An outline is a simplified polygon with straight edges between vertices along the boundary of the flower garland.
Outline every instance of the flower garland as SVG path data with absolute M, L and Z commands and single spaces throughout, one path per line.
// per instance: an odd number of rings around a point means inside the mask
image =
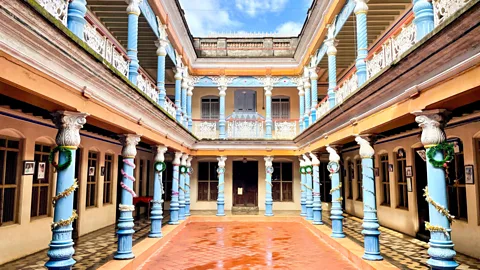
M 123 162 L 134 169 L 136 168 L 136 165 L 128 160 L 129 159 L 123 159 Z
M 137 197 L 136 193 L 122 181 L 121 180 L 120 184 L 122 188 L 132 195 L 132 197 Z M 135 182 L 135 178 L 133 176 L 129 175 L 122 169 L 121 168 L 121 173 L 123 176 L 124 177 L 132 181 L 133 182 Z M 127 159 L 123 159 L 123 163 L 133 168 L 134 169 L 136 168 L 135 164 L 134 164 Z
M 423 196 L 424 196 L 426 201 L 432 205 L 433 205 L 436 210 L 441 214 L 447 218 L 450 223 L 453 222 L 454 218 L 455 218 L 454 216 L 450 214 L 449 210 L 444 207 L 440 205 L 436 202 L 429 196 L 428 187 L 425 187 Z
M 122 182 L 120 182 L 121 187 L 125 190 L 133 196 L 131 197 L 137 197 L 136 193 L 130 188 Z
M 333 192 L 340 190 L 342 186 L 342 183 L 339 183 L 339 185 L 337 187 L 333 188 L 330 190 L 330 194 L 333 194 Z
M 453 144 L 445 142 L 440 143 L 440 144 L 430 147 L 427 152 L 428 161 L 436 168 L 446 168 L 448 163 L 453 159 L 454 155 L 454 149 Z M 440 151 L 445 152 L 445 156 L 443 160 L 439 161 L 434 158 L 437 151 Z
M 301 175 L 302 174 L 306 174 L 306 168 L 307 167 L 304 166 L 300 167 L 299 171 Z
M 312 174 L 313 168 L 310 164 L 309 166 L 305 166 L 305 170 L 307 174 Z
M 221 183 L 217 185 L 217 189 L 220 190 L 220 186 L 224 185 L 223 181 L 222 183 Z M 223 194 L 225 192 L 223 190 L 218 192 L 219 194 Z
M 319 196 L 322 194 L 319 192 L 312 192 L 313 196 Z
M 334 201 L 339 202 L 343 201 L 343 197 L 340 197 L 338 198 Z
M 126 212 L 133 212 L 135 210 L 135 206 L 133 205 L 127 205 L 119 204 L 119 211 Z
M 57 201 L 62 198 L 64 198 L 68 196 L 74 192 L 78 187 L 78 182 L 75 180 L 73 184 L 67 189 L 63 191 L 57 195 L 52 198 L 52 202 L 53 206 L 55 206 Z
M 427 221 L 425 221 L 425 229 L 431 232 L 440 232 L 444 233 L 446 237 L 449 237 L 449 233 L 448 232 L 445 228 L 441 226 L 433 225 L 431 223 Z
M 54 148 L 53 148 L 49 155 L 48 160 L 51 165 L 55 168 L 55 172 L 64 170 L 70 166 L 72 162 L 72 156 L 71 147 L 65 146 L 58 146 Z M 54 161 L 56 152 L 60 152 L 65 153 L 66 160 L 64 164 L 58 164 Z
M 132 181 L 133 182 L 137 181 L 136 180 L 133 176 L 128 175 L 123 169 L 121 169 L 121 173 L 123 176 L 124 177 Z
M 155 161 L 154 167 L 157 172 L 160 173 L 164 172 L 166 169 L 166 163 L 161 161 L 157 161 L 156 163 Z
M 188 172 L 188 167 L 182 165 L 181 167 L 180 165 L 180 173 L 185 174 L 189 173 Z
M 187 173 L 188 175 L 192 175 L 194 171 L 192 167 L 188 167 L 188 172 Z
M 273 174 L 274 170 L 274 168 L 272 167 L 267 167 L 266 172 L 268 174 Z
M 61 227 L 69 225 L 76 219 L 78 218 L 78 214 L 77 214 L 75 209 L 74 211 L 73 209 L 72 214 L 69 218 L 64 220 L 62 219 L 56 222 L 52 222 L 51 226 L 52 230 L 58 227 Z

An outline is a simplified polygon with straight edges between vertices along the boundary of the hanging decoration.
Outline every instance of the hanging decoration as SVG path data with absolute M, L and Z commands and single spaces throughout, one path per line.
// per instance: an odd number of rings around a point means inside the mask
M 338 172 L 340 168 L 339 163 L 334 161 L 330 161 L 327 165 L 327 170 L 332 174 L 336 173 Z
M 157 161 L 156 163 L 155 161 L 154 167 L 157 172 L 160 173 L 164 172 L 166 169 L 166 163 L 161 161 Z
M 70 166 L 72 162 L 72 153 L 71 151 L 72 147 L 64 146 L 58 146 L 54 148 L 53 148 L 49 155 L 48 160 L 51 165 L 55 168 L 55 172 L 64 170 Z M 55 159 L 55 155 L 58 151 L 59 152 L 65 153 L 65 157 L 66 159 L 65 163 L 61 164 L 57 164 L 54 159 Z
M 135 210 L 135 206 L 133 205 L 127 205 L 119 204 L 119 211 L 126 212 L 133 212 Z
M 300 173 L 301 174 L 306 174 L 306 168 L 307 167 L 304 166 L 300 167 L 300 171 L 299 169 Z
M 337 187 L 333 188 L 330 190 L 330 194 L 333 194 L 333 192 L 340 190 L 342 186 L 342 183 L 339 183 L 339 185 Z
M 52 222 L 51 226 L 52 230 L 58 227 L 61 227 L 69 225 L 77 218 L 78 218 L 78 214 L 77 214 L 75 209 L 74 211 L 73 209 L 72 214 L 69 218 L 64 220 L 62 219 L 56 222 Z
M 120 184 L 122 188 L 132 195 L 132 197 L 137 197 L 136 193 L 122 181 Z M 122 169 L 121 168 L 121 173 L 123 176 L 124 177 L 132 181 L 133 182 L 135 182 L 135 178 L 133 176 L 129 175 Z M 127 159 L 123 159 L 123 163 L 135 169 L 136 165 L 131 162 Z
M 179 187 L 179 178 L 177 176 L 179 171 L 179 167 L 178 163 L 176 166 L 174 163 L 173 172 L 173 181 L 176 182 L 177 182 L 177 186 Z M 172 189 L 172 196 L 177 195 L 179 195 L 179 192 Z
M 313 168 L 310 164 L 309 166 L 305 166 L 305 172 L 308 174 L 312 174 L 313 170 Z
M 220 191 L 217 193 L 224 193 L 224 191 L 222 190 L 220 190 L 220 186 L 224 185 L 223 181 L 222 184 L 221 182 L 218 186 L 217 184 L 217 189 Z
M 439 144 L 431 147 L 430 147 L 427 152 L 427 157 L 429 162 L 436 168 L 447 168 L 448 164 L 454 157 L 454 148 L 452 144 L 447 142 L 443 142 Z M 437 151 L 441 151 L 445 153 L 445 156 L 443 160 L 435 160 L 435 155 Z
M 128 175 L 123 169 L 121 169 L 121 173 L 123 176 L 124 177 L 132 181 L 133 182 L 137 181 L 136 180 L 133 176 Z
M 431 232 L 440 232 L 444 233 L 446 237 L 449 237 L 449 234 L 445 227 L 434 225 L 427 221 L 425 221 L 425 229 Z
M 450 223 L 452 223 L 453 222 L 455 217 L 454 216 L 450 214 L 449 210 L 442 206 L 436 202 L 429 196 L 428 187 L 425 187 L 423 196 L 424 196 L 426 201 L 430 204 L 441 214 L 447 218 Z M 440 227 L 441 226 L 436 226 L 429 224 L 429 227 L 432 228 L 436 227 Z M 442 231 L 446 231 L 446 229 L 442 227 Z M 426 223 L 426 227 L 428 231 L 427 225 Z
M 123 162 L 134 169 L 136 168 L 136 165 L 128 160 L 129 159 L 123 159 Z
M 182 165 L 181 167 L 180 165 L 180 173 L 184 174 L 188 173 L 188 167 Z
M 67 189 L 63 191 L 57 195 L 52 198 L 52 202 L 53 206 L 55 206 L 57 201 L 62 198 L 64 198 L 68 196 L 74 192 L 78 187 L 78 183 L 76 179 L 75 179 L 74 183 Z
M 194 171 L 192 167 L 189 167 L 188 170 L 188 174 L 191 175 L 192 175 Z
M 220 176 L 221 175 L 225 173 L 225 168 L 221 167 L 217 168 L 217 172 L 219 178 Z
M 130 188 L 122 182 L 120 182 L 121 187 L 125 190 L 133 196 L 131 197 L 137 197 L 136 193 Z
M 266 169 L 266 173 L 269 174 L 273 174 L 274 170 L 274 168 L 272 167 L 267 167 Z

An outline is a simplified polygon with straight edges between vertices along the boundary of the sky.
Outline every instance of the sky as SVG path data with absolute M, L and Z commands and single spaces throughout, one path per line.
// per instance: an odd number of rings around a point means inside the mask
M 204 37 L 213 32 L 277 32 L 282 36 L 297 36 L 301 30 L 306 18 L 307 12 L 311 5 L 313 0 L 179 0 L 184 12 L 191 34 L 195 37 Z

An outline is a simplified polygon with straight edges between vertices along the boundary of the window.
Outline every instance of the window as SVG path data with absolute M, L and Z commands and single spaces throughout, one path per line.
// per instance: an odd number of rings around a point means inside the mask
M 218 192 L 218 179 L 217 170 L 218 166 L 217 162 L 199 162 L 198 177 L 198 201 L 213 201 L 217 200 Z
M 390 188 L 389 169 L 389 165 L 388 154 L 383 154 L 381 155 L 380 156 L 380 178 L 382 187 L 381 200 L 382 198 L 381 204 L 384 205 L 390 206 L 391 201 L 390 198 Z
M 353 199 L 353 188 L 354 170 L 354 166 L 353 162 L 349 160 L 348 163 L 348 179 L 347 183 L 349 192 L 348 194 L 347 199 Z
M 36 162 L 36 166 L 34 176 L 33 175 L 31 206 L 31 217 L 47 216 L 49 207 L 49 189 L 51 181 L 50 178 L 50 165 L 48 161 L 49 154 L 51 150 L 51 146 L 44 145 L 40 144 L 35 144 L 35 150 L 34 159 Z
M 256 112 L 256 91 L 254 90 L 236 90 L 234 93 L 234 111 L 240 113 L 247 113 Z
M 104 180 L 104 186 L 103 203 L 106 204 L 112 203 L 111 194 L 112 187 L 113 171 L 113 164 L 114 156 L 111 154 L 106 154 L 105 157 L 105 164 L 104 171 L 105 169 Z
M 330 191 L 332 188 L 330 173 L 327 168 L 328 163 L 322 161 L 319 167 L 320 186 L 321 200 L 324 202 L 330 202 L 332 201 L 332 197 L 330 193 Z M 339 174 L 341 173 L 339 170 Z
M 272 175 L 272 195 L 273 201 L 280 201 L 278 202 L 287 201 L 293 201 L 293 189 L 292 191 L 293 183 L 293 163 L 289 162 L 273 162 L 274 171 Z
M 163 171 L 162 175 L 162 179 L 164 191 L 164 201 L 171 201 L 172 189 L 173 169 L 173 167 L 172 162 L 165 162 L 166 164 L 166 170 Z
M 140 162 L 139 169 L 139 187 L 138 196 L 143 196 L 143 190 L 144 176 L 144 172 L 145 162 L 142 158 L 139 162 Z
M 461 140 L 457 138 L 448 140 L 448 142 L 453 144 L 454 148 L 454 157 L 452 161 L 448 164 L 447 185 L 448 195 L 448 205 L 450 213 L 456 218 L 466 220 L 468 219 L 467 210 L 466 191 L 464 170 L 464 161 L 463 144 Z
M 17 190 L 18 186 L 17 179 L 17 170 L 19 162 L 19 148 L 20 144 L 19 140 L 11 139 L 3 137 L 0 137 L 0 226 L 6 223 L 14 222 L 16 217 Z
M 211 120 L 215 120 L 219 119 L 219 114 L 220 108 L 219 101 L 219 97 L 211 96 L 207 97 L 203 97 L 201 100 L 201 115 L 202 119 Z
M 363 201 L 363 189 L 362 176 L 363 178 L 362 171 L 362 160 L 360 159 L 356 159 L 355 162 L 356 167 L 357 171 L 356 179 L 357 181 L 357 196 L 356 200 L 359 201 Z
M 398 203 L 397 207 L 402 208 L 408 209 L 408 198 L 407 181 L 405 171 L 406 173 L 406 153 L 404 149 L 399 149 L 397 152 L 396 162 L 397 164 L 397 173 L 398 197 Z
M 272 100 L 272 118 L 275 119 L 289 119 L 290 117 L 290 101 L 289 97 L 280 96 L 278 97 L 273 97 Z
M 89 151 L 88 156 L 88 165 L 87 180 L 86 201 L 86 207 L 92 207 L 96 206 L 97 188 L 96 184 L 98 164 L 98 154 L 97 152 Z

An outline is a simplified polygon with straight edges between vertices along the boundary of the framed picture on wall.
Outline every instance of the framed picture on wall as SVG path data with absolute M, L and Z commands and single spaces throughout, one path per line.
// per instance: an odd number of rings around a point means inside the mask
M 412 177 L 413 175 L 412 166 L 406 166 L 405 169 L 405 173 L 406 177 Z
M 35 161 L 24 161 L 23 168 L 23 175 L 34 175 L 35 167 Z
M 468 184 L 474 184 L 474 170 L 473 165 L 465 165 L 465 183 Z
M 105 174 L 105 168 L 103 165 L 101 168 L 101 176 L 104 176 Z
M 46 166 L 46 162 L 39 162 L 38 165 L 37 179 L 45 179 Z
M 412 192 L 412 178 L 410 177 L 408 177 L 406 178 L 407 182 L 407 190 L 408 192 Z
M 95 167 L 89 167 L 88 174 L 88 176 L 95 176 Z
M 389 172 L 393 172 L 393 164 L 388 164 L 388 168 Z

